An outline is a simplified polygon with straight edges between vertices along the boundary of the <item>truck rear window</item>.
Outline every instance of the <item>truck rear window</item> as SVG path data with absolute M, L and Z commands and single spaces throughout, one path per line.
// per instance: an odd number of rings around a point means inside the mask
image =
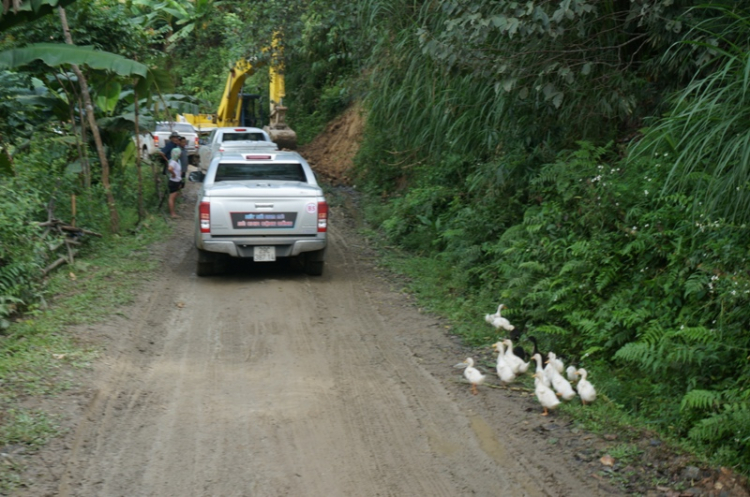
M 254 132 L 225 132 L 222 137 L 223 142 L 232 141 L 266 141 L 265 137 L 262 133 Z
M 183 123 L 174 123 L 168 124 L 162 123 L 156 125 L 155 131 L 175 131 L 181 133 L 195 133 L 195 129 L 191 124 Z
M 298 163 L 219 163 L 214 181 L 216 182 L 227 181 L 263 180 L 298 181 L 303 182 L 307 181 L 302 165 Z

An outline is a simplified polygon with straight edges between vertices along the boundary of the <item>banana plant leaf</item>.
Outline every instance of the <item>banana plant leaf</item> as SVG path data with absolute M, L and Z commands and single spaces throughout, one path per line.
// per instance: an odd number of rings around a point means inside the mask
M 2 13 L 4 9 L 0 8 L 0 32 L 4 32 L 11 27 L 20 24 L 32 21 L 42 17 L 53 13 L 58 6 L 64 7 L 75 2 L 75 0 L 33 0 L 29 1 L 21 1 L 17 10 L 14 8 L 8 8 L 7 12 Z
M 81 46 L 51 43 L 38 43 L 19 48 L 12 49 L 0 52 L 0 69 L 10 69 L 25 65 L 36 60 L 40 60 L 52 67 L 69 64 L 85 65 L 92 68 L 111 71 L 121 76 L 139 76 L 146 79 L 149 70 L 147 66 L 114 53 L 96 50 L 90 46 Z
M 104 85 L 100 85 L 97 89 L 97 93 L 96 100 L 97 106 L 107 114 L 111 114 L 115 109 L 120 99 L 122 86 L 118 81 L 107 81 Z

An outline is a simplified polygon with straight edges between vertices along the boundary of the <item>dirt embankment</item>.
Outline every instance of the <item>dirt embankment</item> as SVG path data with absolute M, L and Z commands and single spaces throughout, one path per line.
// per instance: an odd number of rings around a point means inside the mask
M 329 123 L 324 132 L 319 135 L 314 141 L 302 147 L 300 151 L 315 170 L 317 175 L 322 179 L 333 186 L 346 185 L 350 184 L 354 158 L 358 152 L 364 128 L 364 122 L 363 109 L 358 105 L 353 105 L 340 116 Z
M 491 370 L 491 352 L 466 350 L 448 331 L 448 323 L 420 311 L 397 278 L 377 267 L 377 256 L 342 207 L 332 214 L 331 243 L 323 277 L 310 277 L 280 263 L 233 264 L 226 275 L 199 279 L 195 274 L 191 211 L 195 190 L 189 188 L 175 236 L 153 252 L 165 262 L 135 304 L 114 314 L 110 322 L 70 331 L 104 348 L 91 373 L 81 375 L 76 388 L 52 400 L 71 430 L 35 456 L 23 458 L 28 486 L 15 494 L 33 496 L 501 496 L 612 496 L 630 492 L 655 496 L 745 496 L 741 481 L 730 473 L 695 467 L 667 450 L 659 440 L 645 438 L 626 441 L 638 450 L 636 457 L 611 458 L 625 442 L 613 434 L 590 435 L 558 412 L 544 418 L 532 393 L 523 388 L 501 388 Z M 345 136 L 357 136 L 360 118 L 358 112 L 345 117 L 319 141 L 304 150 L 323 178 L 344 182 L 355 145 Z M 488 379 L 473 396 L 453 365 L 473 354 Z

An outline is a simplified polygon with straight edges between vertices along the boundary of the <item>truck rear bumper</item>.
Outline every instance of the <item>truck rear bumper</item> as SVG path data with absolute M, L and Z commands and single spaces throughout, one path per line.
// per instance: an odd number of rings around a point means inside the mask
M 245 258 L 253 258 L 254 246 L 275 246 L 276 257 L 293 257 L 305 252 L 309 252 L 326 249 L 327 241 L 325 238 L 310 238 L 312 239 L 294 240 L 250 239 L 216 240 L 201 240 L 196 244 L 198 248 L 210 252 L 223 253 L 232 257 Z

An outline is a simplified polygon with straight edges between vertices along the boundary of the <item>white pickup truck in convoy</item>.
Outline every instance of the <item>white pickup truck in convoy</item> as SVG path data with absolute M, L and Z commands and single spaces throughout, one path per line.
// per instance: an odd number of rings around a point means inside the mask
M 214 129 L 206 139 L 201 141 L 201 147 L 199 152 L 201 169 L 205 172 L 213 156 L 217 153 L 232 150 L 237 150 L 270 149 L 277 150 L 278 146 L 273 142 L 268 134 L 260 128 L 246 127 L 220 127 Z
M 228 257 L 252 259 L 257 262 L 274 261 L 281 258 L 293 258 L 300 262 L 308 275 L 322 275 L 327 245 L 328 204 L 309 164 L 298 153 L 266 149 L 255 152 L 223 152 L 214 154 L 206 171 L 195 171 L 189 174 L 190 181 L 202 183 L 195 209 L 195 244 L 198 251 L 197 276 L 206 276 L 222 272 Z
M 142 158 L 148 159 L 155 154 L 166 145 L 172 132 L 176 132 L 187 139 L 187 148 L 189 160 L 191 164 L 196 164 L 199 156 L 199 139 L 198 134 L 192 124 L 175 122 L 158 122 L 155 127 L 155 131 L 140 135 Z

